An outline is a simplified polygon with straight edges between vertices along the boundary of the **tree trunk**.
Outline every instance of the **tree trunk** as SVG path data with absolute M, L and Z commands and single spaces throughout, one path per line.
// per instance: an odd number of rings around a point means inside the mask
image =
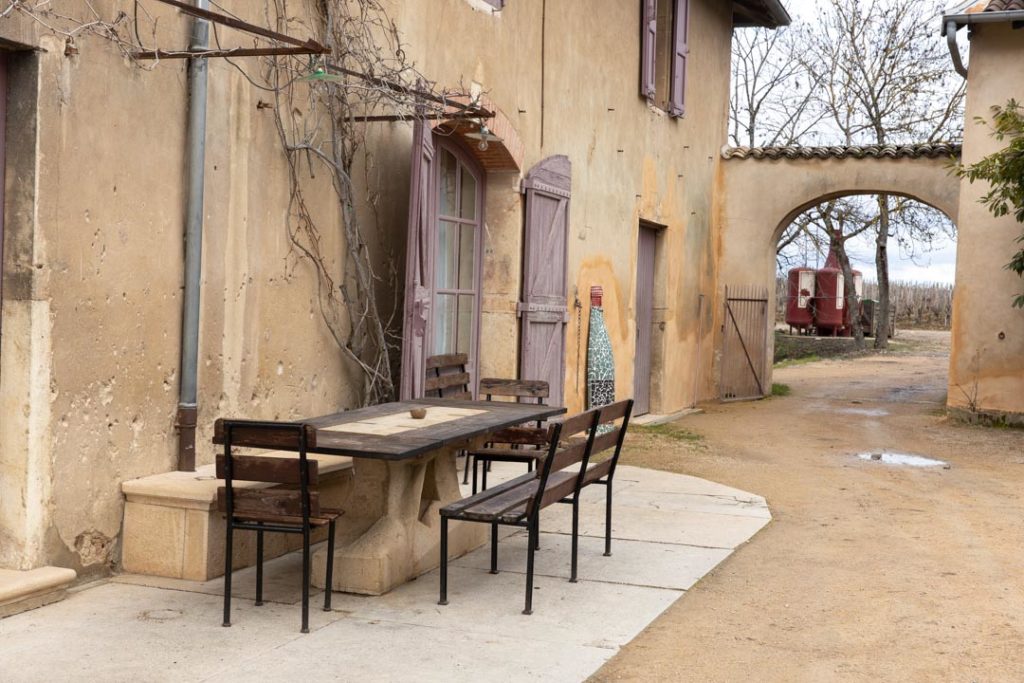
M 874 349 L 888 349 L 890 310 L 890 297 L 888 259 L 888 254 L 887 250 L 890 225 L 890 197 L 886 194 L 879 194 L 878 198 L 879 212 L 879 222 L 876 240 L 876 251 L 875 256 L 878 287 L 878 304 L 875 320 L 875 338 Z
M 860 323 L 860 308 L 855 286 L 854 278 L 849 258 L 845 248 L 846 240 L 839 236 L 833 235 L 832 240 L 832 246 L 838 258 L 844 279 L 845 305 L 850 314 L 852 325 L 852 330 L 855 341 L 855 348 L 862 351 L 865 347 L 865 338 L 863 329 Z

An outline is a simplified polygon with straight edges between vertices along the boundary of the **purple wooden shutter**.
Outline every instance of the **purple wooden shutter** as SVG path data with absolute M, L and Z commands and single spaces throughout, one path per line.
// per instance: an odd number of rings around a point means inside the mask
M 685 113 L 686 72 L 687 68 L 688 50 L 689 0 L 675 0 L 676 4 L 674 16 L 675 23 L 673 40 L 672 81 L 669 108 L 670 115 L 681 118 Z
M 642 0 L 641 37 L 641 84 L 640 89 L 641 95 L 652 101 L 655 96 L 656 88 L 655 66 L 656 60 L 657 8 L 657 0 Z
M 639 230 L 637 264 L 636 299 L 635 323 L 636 327 L 636 342 L 634 368 L 634 415 L 644 415 L 650 411 L 651 364 L 652 341 L 655 260 L 658 231 L 641 225 Z
M 566 276 L 568 224 L 571 187 L 571 163 L 566 156 L 558 155 L 544 159 L 530 170 L 523 182 L 523 191 L 525 195 L 524 266 L 522 300 L 518 307 L 521 323 L 520 378 L 526 380 L 544 380 L 550 384 L 550 404 L 563 406 L 563 387 L 565 372 L 565 336 L 568 313 L 566 291 Z
M 432 295 L 432 252 L 434 227 L 432 219 L 434 145 L 429 127 L 422 120 L 416 120 L 414 128 L 411 170 L 408 227 L 400 395 L 403 400 L 423 396 L 424 366 L 428 346 L 427 331 Z

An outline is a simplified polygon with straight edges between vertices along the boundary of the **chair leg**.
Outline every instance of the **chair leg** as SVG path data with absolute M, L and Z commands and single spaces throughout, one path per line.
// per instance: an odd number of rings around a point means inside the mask
M 613 498 L 612 485 L 612 481 L 610 478 L 606 487 L 606 509 L 605 532 L 605 549 L 604 556 L 611 556 L 611 536 L 612 514 L 612 504 Z
M 307 524 L 303 529 L 303 574 L 302 578 L 303 582 L 302 589 L 302 633 L 309 633 L 309 595 L 310 573 L 310 529 Z
M 264 545 L 264 532 L 261 530 L 257 530 L 257 542 L 256 553 L 257 557 L 256 570 L 256 589 L 255 606 L 259 606 L 263 605 L 263 567 Z
M 578 551 L 578 535 L 579 513 L 579 504 L 578 495 L 573 497 L 572 508 L 572 525 L 571 548 L 571 571 L 570 582 L 577 583 Z
M 470 455 L 469 451 L 463 451 L 465 457 L 464 470 L 464 474 L 462 484 L 465 485 L 469 483 L 468 479 L 469 479 L 470 460 L 472 456 Z
M 481 468 L 482 472 L 482 479 L 481 490 L 483 491 L 487 490 L 488 486 L 487 480 L 487 476 L 490 466 L 490 460 L 486 460 L 483 464 Z
M 334 561 L 333 561 L 335 542 L 335 520 L 331 519 L 328 528 L 328 535 L 327 558 L 325 584 L 325 588 L 324 611 L 331 612 L 331 604 L 333 589 L 333 569 Z
M 478 467 L 479 461 L 477 458 L 473 458 L 472 469 L 472 494 L 476 494 L 478 491 Z M 467 459 L 467 467 L 469 467 L 469 463 Z M 467 454 L 467 458 L 469 457 Z
M 448 518 L 442 515 L 440 532 L 441 536 L 440 559 L 440 567 L 439 571 L 440 581 L 440 586 L 439 605 L 447 605 L 447 576 L 448 554 Z
M 529 532 L 528 552 L 527 565 L 527 575 L 524 615 L 532 615 L 532 604 L 534 577 L 534 557 L 536 541 L 538 535 L 538 527 L 537 520 L 535 519 L 530 521 Z
M 498 525 L 494 522 L 491 529 L 491 562 L 490 573 L 495 574 L 499 573 L 497 568 L 498 558 Z
M 233 529 L 232 520 L 229 516 L 226 520 L 225 561 L 224 584 L 224 610 L 222 626 L 227 627 L 231 626 L 230 616 L 231 612 L 232 557 L 233 553 Z

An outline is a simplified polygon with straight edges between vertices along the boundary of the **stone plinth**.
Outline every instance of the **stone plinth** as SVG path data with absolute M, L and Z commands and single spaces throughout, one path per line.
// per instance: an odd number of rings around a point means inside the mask
M 77 573 L 72 569 L 47 566 L 29 570 L 0 569 L 0 618 L 5 617 L 42 606 L 63 599 L 68 585 L 76 579 Z
M 122 568 L 126 572 L 198 581 L 204 581 L 223 575 L 224 563 L 225 521 L 216 504 L 217 489 L 224 484 L 214 476 L 213 464 L 198 468 L 196 472 L 170 472 L 124 482 L 122 488 L 126 501 L 124 517 Z M 321 506 L 345 509 L 352 480 L 352 463 L 349 457 L 310 454 L 310 458 L 319 461 Z M 264 559 L 276 557 L 302 546 L 299 534 L 267 533 L 265 537 Z M 233 561 L 234 570 L 255 564 L 255 533 L 235 533 Z M 236 487 L 269 487 L 273 484 L 237 481 Z M 326 541 L 326 529 L 318 529 L 313 534 L 313 542 Z M 295 453 L 279 453 L 281 457 L 295 457 Z

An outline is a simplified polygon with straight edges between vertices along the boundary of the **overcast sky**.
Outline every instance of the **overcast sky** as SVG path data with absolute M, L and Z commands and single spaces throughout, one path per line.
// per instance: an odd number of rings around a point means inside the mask
M 898 247 L 894 242 L 890 242 L 890 279 L 925 282 L 933 281 L 949 283 L 954 281 L 956 253 L 955 241 L 943 239 L 935 244 L 936 249 L 930 253 L 920 254 L 913 260 L 900 256 Z M 873 245 L 865 241 L 858 241 L 849 248 L 853 267 L 863 272 L 866 280 L 875 280 L 874 254 Z M 796 23 L 802 20 L 813 19 L 815 10 L 822 0 L 781 0 Z M 940 33 L 940 19 L 937 11 L 935 22 L 935 40 L 942 40 Z

